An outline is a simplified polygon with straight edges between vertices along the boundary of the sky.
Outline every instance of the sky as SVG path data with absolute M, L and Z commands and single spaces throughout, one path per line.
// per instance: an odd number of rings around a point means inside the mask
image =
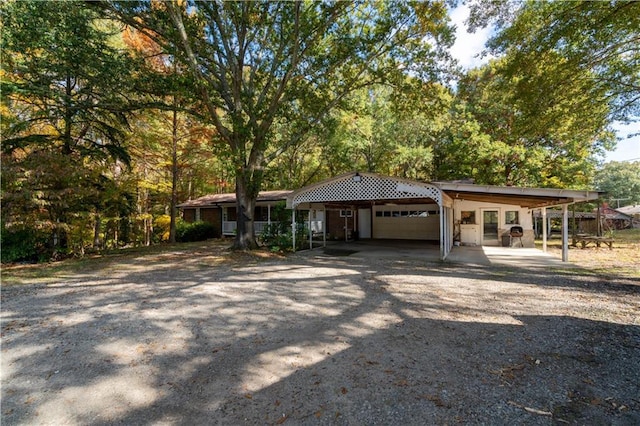
M 467 19 L 469 12 L 467 7 L 463 5 L 451 10 L 450 15 L 452 23 L 456 25 L 456 41 L 451 50 L 451 54 L 458 60 L 461 66 L 467 69 L 479 66 L 491 60 L 491 56 L 479 57 L 485 46 L 485 43 L 490 36 L 492 31 L 491 27 L 479 30 L 471 34 L 466 31 L 466 25 L 464 21 Z M 636 160 L 640 161 L 640 134 L 628 139 L 626 136 L 632 133 L 640 133 L 640 123 L 633 123 L 629 125 L 624 125 L 621 123 L 615 123 L 613 127 L 619 139 L 615 150 L 607 153 L 604 158 L 604 162 L 615 161 L 623 161 Z

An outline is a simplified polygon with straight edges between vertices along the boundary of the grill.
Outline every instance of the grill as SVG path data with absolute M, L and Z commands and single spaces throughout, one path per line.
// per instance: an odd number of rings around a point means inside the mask
M 514 226 L 510 228 L 509 237 L 510 235 L 510 246 L 512 246 L 514 239 L 518 239 L 520 242 L 522 248 L 523 246 L 522 240 L 523 232 L 523 228 L 520 226 Z

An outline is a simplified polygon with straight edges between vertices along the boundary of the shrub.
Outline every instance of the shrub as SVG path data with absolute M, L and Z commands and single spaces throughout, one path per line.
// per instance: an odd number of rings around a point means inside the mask
M 2 263 L 18 262 L 34 262 L 43 261 L 52 255 L 48 247 L 49 234 L 45 232 L 30 228 L 8 229 L 3 225 L 0 232 L 1 260 Z
M 199 221 L 194 223 L 182 222 L 178 223 L 176 229 L 176 241 L 181 242 L 186 242 L 203 241 L 210 238 L 214 238 L 217 234 L 217 231 L 214 225 L 208 222 Z

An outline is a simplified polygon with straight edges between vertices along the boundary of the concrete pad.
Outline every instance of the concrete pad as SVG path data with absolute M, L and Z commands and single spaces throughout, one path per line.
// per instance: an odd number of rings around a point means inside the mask
M 455 246 L 447 257 L 446 262 L 482 265 L 510 266 L 526 268 L 547 268 L 552 267 L 556 268 L 577 267 L 569 262 L 563 262 L 550 254 L 534 248 L 501 247 L 495 246 Z
M 318 247 L 308 253 L 330 256 L 361 258 L 405 258 L 420 259 L 430 262 L 440 261 L 439 245 L 433 242 L 402 240 L 362 240 L 350 242 L 339 242 L 333 241 L 327 242 L 327 247 Z M 549 254 L 534 248 L 505 247 L 489 246 L 454 246 L 445 262 L 487 266 L 508 266 L 532 268 L 556 268 L 577 267 L 571 263 L 563 262 Z

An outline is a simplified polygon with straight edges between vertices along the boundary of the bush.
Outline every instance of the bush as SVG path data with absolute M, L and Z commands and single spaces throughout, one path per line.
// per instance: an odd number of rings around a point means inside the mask
M 291 251 L 293 247 L 293 239 L 290 224 L 285 222 L 275 222 L 265 226 L 260 237 L 262 241 L 272 252 Z M 308 231 L 304 226 L 304 224 L 299 223 L 297 227 L 296 238 L 296 250 L 301 249 L 308 248 Z
M 178 223 L 176 227 L 176 241 L 181 242 L 186 242 L 203 241 L 210 238 L 214 238 L 217 234 L 215 226 L 208 222 L 199 221 L 194 223 L 182 222 Z
M 27 228 L 13 229 L 8 229 L 2 226 L 0 234 L 1 260 L 2 263 L 20 262 L 36 262 L 45 260 L 51 256 L 51 252 L 48 248 L 49 234 L 39 230 Z

